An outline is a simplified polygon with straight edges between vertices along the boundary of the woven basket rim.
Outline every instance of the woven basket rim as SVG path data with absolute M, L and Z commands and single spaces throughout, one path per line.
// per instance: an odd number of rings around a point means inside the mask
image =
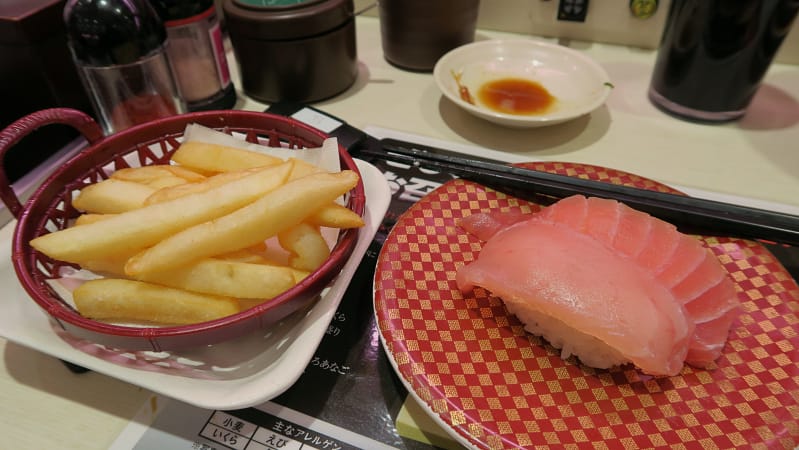
M 127 349 L 149 349 L 160 351 L 167 349 L 199 346 L 223 341 L 257 329 L 263 329 L 301 307 L 318 294 L 337 275 L 354 249 L 359 234 L 357 229 L 342 230 L 329 258 L 316 270 L 298 284 L 271 300 L 233 315 L 211 321 L 189 325 L 156 327 L 115 325 L 85 318 L 44 285 L 46 280 L 58 276 L 44 272 L 41 261 L 49 259 L 35 250 L 27 243 L 35 236 L 43 233 L 45 224 L 54 221 L 52 215 L 42 215 L 43 208 L 52 213 L 56 204 L 75 187 L 60 185 L 65 177 L 73 176 L 76 172 L 90 174 L 109 164 L 115 164 L 119 157 L 137 153 L 144 166 L 147 162 L 141 155 L 156 144 L 163 148 L 165 142 L 176 142 L 176 138 L 181 135 L 186 124 L 197 123 L 222 131 L 246 133 L 248 138 L 267 139 L 269 145 L 283 144 L 292 147 L 320 145 L 329 135 L 291 118 L 266 113 L 242 111 L 207 111 L 176 116 L 133 127 L 94 143 L 51 174 L 25 203 L 14 233 L 12 255 L 13 264 L 19 280 L 32 299 L 63 328 L 77 337 L 89 339 L 97 343 Z M 348 193 L 348 207 L 362 217 L 365 205 L 364 181 L 359 180 L 358 185 Z M 339 145 L 339 156 L 342 168 L 352 170 L 360 175 L 354 160 L 344 148 Z M 166 159 L 175 148 L 164 149 Z

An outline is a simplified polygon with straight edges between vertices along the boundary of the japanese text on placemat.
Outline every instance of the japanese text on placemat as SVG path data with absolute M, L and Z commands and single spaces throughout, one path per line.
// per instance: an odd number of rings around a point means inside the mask
M 258 421 L 260 426 L 226 412 L 215 411 L 211 416 L 200 434 L 203 438 L 231 449 L 240 450 L 352 450 L 356 448 L 342 441 L 264 412 L 260 410 Z M 214 447 L 204 447 L 209 449 Z

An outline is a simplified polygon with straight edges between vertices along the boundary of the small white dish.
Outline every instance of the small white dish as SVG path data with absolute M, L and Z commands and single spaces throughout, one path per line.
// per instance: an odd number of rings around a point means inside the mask
M 528 39 L 524 40 L 493 40 L 479 41 L 456 48 L 444 55 L 435 65 L 433 75 L 439 88 L 446 97 L 465 110 L 479 117 L 504 126 L 523 128 L 547 126 L 568 121 L 589 113 L 603 104 L 613 86 L 606 71 L 597 63 L 582 52 L 559 45 L 542 41 Z M 552 102 L 545 110 L 537 112 L 501 112 L 480 98 L 479 91 L 485 84 L 504 79 L 523 80 L 539 84 L 552 96 Z M 463 98 L 463 91 L 468 91 L 472 104 Z

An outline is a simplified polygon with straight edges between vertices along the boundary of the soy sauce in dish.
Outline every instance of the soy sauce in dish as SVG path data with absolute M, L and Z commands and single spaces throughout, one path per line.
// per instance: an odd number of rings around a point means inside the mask
M 479 87 L 477 94 L 477 98 L 490 109 L 503 113 L 521 115 L 531 115 L 543 113 L 555 102 L 556 98 L 550 94 L 548 90 L 539 83 L 530 80 L 519 78 L 504 78 L 486 82 Z

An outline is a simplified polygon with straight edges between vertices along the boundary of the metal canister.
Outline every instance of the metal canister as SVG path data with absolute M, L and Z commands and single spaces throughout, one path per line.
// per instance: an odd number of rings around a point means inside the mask
M 222 7 L 241 76 L 242 88 L 247 95 L 259 101 L 270 103 L 282 100 L 304 102 L 312 102 L 328 98 L 341 93 L 354 83 L 358 73 L 353 0 L 225 0 Z

